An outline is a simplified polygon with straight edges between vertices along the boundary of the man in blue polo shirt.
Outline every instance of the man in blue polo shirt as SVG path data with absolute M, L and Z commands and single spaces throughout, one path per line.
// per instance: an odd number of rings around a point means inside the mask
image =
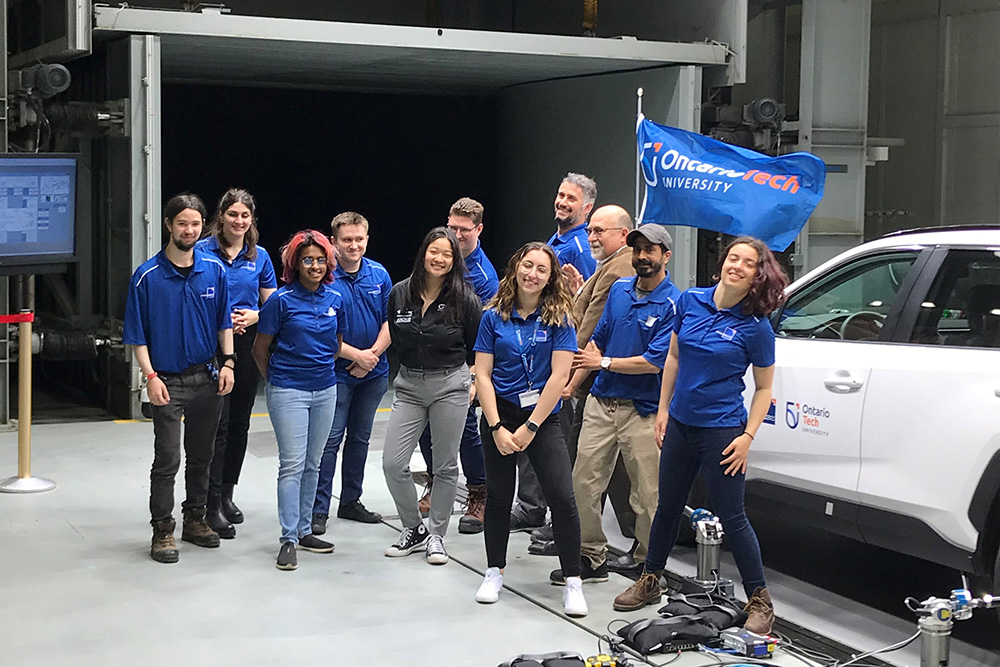
M 466 266 L 466 276 L 472 285 L 477 296 L 484 306 L 496 295 L 499 285 L 498 276 L 492 264 L 483 251 L 479 239 L 483 226 L 484 207 L 480 202 L 468 197 L 462 197 L 451 206 L 446 227 L 456 235 Z M 460 445 L 460 458 L 468 492 L 463 515 L 459 521 L 459 532 L 465 534 L 482 533 L 486 496 L 486 475 L 476 409 L 477 403 L 473 402 L 470 406 Z M 430 428 L 428 424 L 419 441 L 421 452 L 427 465 L 428 475 L 432 469 Z M 430 484 L 418 504 L 422 514 L 426 515 L 430 509 Z
M 585 407 L 573 474 L 575 494 L 580 514 L 584 581 L 607 581 L 607 541 L 601 525 L 602 495 L 606 490 L 620 451 L 632 485 L 631 505 L 636 516 L 635 537 L 639 543 L 634 556 L 637 561 L 644 560 L 648 549 L 650 530 L 658 499 L 658 450 L 654 436 L 654 425 L 660 389 L 660 379 L 668 348 L 680 292 L 670 280 L 665 268 L 671 254 L 672 241 L 666 228 L 648 223 L 629 233 L 626 240 L 632 251 L 632 263 L 637 275 L 633 278 L 622 278 L 612 285 L 605 307 L 589 343 L 574 359 L 573 368 L 581 375 L 598 372 Z M 552 580 L 558 583 L 563 579 L 560 570 L 552 572 Z
M 574 266 L 586 281 L 596 271 L 596 261 L 591 253 L 586 228 L 586 224 L 596 200 L 597 188 L 594 180 L 582 174 L 569 172 L 559 186 L 554 204 L 555 221 L 558 229 L 550 238 L 547 243 L 555 252 L 561 264 Z
M 331 239 L 339 257 L 332 287 L 343 296 L 345 320 L 351 324 L 344 338 L 336 367 L 338 390 L 335 418 L 322 458 L 312 520 L 313 534 L 324 535 L 329 514 L 338 452 L 343 440 L 342 482 L 337 517 L 365 523 L 379 523 L 381 515 L 366 508 L 360 499 L 373 422 L 380 402 L 388 387 L 389 364 L 385 352 L 390 343 L 387 315 L 388 298 L 392 285 L 389 274 L 382 264 L 365 257 L 369 235 L 369 221 L 357 212 L 344 212 L 333 218 Z
M 178 553 L 173 536 L 174 480 L 181 461 L 181 422 L 184 418 L 184 433 L 186 500 L 182 503 L 183 517 L 182 539 L 203 547 L 219 547 L 219 537 L 205 521 L 210 465 L 224 396 L 232 390 L 235 360 L 227 278 L 221 261 L 195 249 L 207 214 L 203 202 L 196 195 L 184 194 L 173 197 L 164 208 L 164 223 L 171 237 L 163 249 L 134 272 L 126 301 L 123 342 L 131 346 L 143 374 L 152 407 L 154 434 L 154 458 L 150 475 L 150 508 L 153 533 L 150 556 L 158 562 L 177 563 Z M 215 356 L 217 347 L 222 350 L 222 366 L 217 368 Z

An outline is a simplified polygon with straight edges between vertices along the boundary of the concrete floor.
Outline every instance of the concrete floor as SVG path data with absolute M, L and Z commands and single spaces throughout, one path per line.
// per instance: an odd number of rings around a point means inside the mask
M 152 454 L 152 426 L 147 422 L 52 424 L 34 428 L 33 473 L 57 480 L 58 489 L 41 495 L 0 495 L 0 665 L 267 665 L 278 661 L 349 660 L 346 664 L 496 665 L 520 653 L 571 650 L 586 656 L 597 653 L 597 638 L 614 618 L 633 620 L 653 616 L 654 609 L 622 615 L 612 611 L 610 601 L 630 583 L 617 574 L 606 584 L 585 587 L 591 614 L 578 622 L 561 615 L 562 588 L 547 584 L 547 572 L 558 565 L 555 559 L 527 555 L 528 535 L 512 535 L 504 591 L 497 605 L 478 605 L 473 599 L 486 564 L 481 535 L 458 535 L 456 517 L 446 542 L 453 561 L 444 567 L 428 566 L 420 556 L 389 560 L 381 552 L 396 539 L 397 522 L 366 525 L 332 519 L 328 536 L 338 547 L 332 556 L 299 552 L 299 570 L 289 573 L 274 569 L 279 534 L 275 502 L 276 448 L 268 417 L 253 418 L 250 445 L 236 499 L 248 517 L 234 540 L 224 541 L 220 549 L 202 549 L 180 541 L 181 563 L 163 566 L 148 559 L 148 472 Z M 804 626 L 851 623 L 863 609 L 769 569 L 767 577 L 781 614 Z M 378 415 L 363 499 L 369 508 L 393 516 L 394 508 L 381 476 L 380 451 L 387 413 Z M 0 477 L 16 471 L 16 433 L 0 434 Z M 844 641 L 865 651 L 885 644 L 882 636 L 848 628 Z M 952 665 L 1000 664 L 991 653 L 953 656 Z M 680 549 L 670 565 L 684 574 L 693 571 L 693 552 Z M 674 663 L 677 667 L 704 664 L 708 656 L 686 653 Z M 774 664 L 813 664 L 779 649 Z M 607 523 L 612 541 L 624 545 L 611 522 Z M 657 656 L 652 663 L 664 664 L 674 656 Z

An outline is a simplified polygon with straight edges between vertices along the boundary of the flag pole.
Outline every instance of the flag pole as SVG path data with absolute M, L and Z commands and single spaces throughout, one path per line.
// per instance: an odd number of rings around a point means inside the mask
M 639 216 L 640 196 L 641 160 L 642 154 L 641 149 L 637 141 L 636 146 L 636 160 L 635 183 L 635 203 L 634 214 L 637 226 L 639 222 Z M 642 114 L 642 106 L 643 88 L 639 87 L 636 92 L 637 98 L 637 123 Z

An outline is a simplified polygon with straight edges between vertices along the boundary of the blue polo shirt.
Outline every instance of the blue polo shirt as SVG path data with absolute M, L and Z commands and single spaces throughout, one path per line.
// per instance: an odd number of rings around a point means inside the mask
M 546 243 L 551 247 L 562 264 L 573 264 L 582 275 L 585 280 L 590 278 L 596 270 L 596 261 L 591 254 L 586 229 L 586 224 L 581 224 L 561 235 L 557 232 Z
M 483 315 L 474 347 L 474 351 L 492 354 L 494 359 L 491 379 L 496 395 L 518 406 L 520 394 L 531 389 L 542 390 L 552 373 L 551 362 L 555 350 L 577 352 L 575 328 L 568 323 L 564 326 L 550 326 L 541 321 L 541 310 L 538 309 L 525 320 L 514 310 L 509 321 L 504 321 L 497 309 L 488 309 Z M 561 399 L 555 407 L 552 414 L 560 411 Z
M 148 347 L 154 370 L 166 373 L 178 373 L 192 366 L 205 363 L 214 358 L 218 345 L 218 331 L 232 328 L 226 271 L 221 261 L 198 250 L 194 250 L 194 263 L 187 278 L 181 275 L 162 251 L 141 265 L 132 276 L 127 297 L 122 341 L 129 345 Z
M 227 269 L 230 305 L 233 310 L 238 309 L 258 310 L 260 299 L 260 289 L 277 288 L 277 283 L 273 265 L 266 250 L 260 246 L 256 246 L 257 255 L 255 260 L 248 260 L 246 256 L 246 247 L 242 248 L 236 258 L 230 261 L 224 250 L 220 248 L 217 238 L 213 235 L 198 241 L 196 248 L 217 257 Z
M 477 248 L 465 258 L 465 262 L 467 271 L 466 276 L 471 283 L 477 296 L 484 305 L 496 295 L 499 287 L 499 279 L 494 267 L 481 248 L 481 244 L 477 242 Z
M 676 303 L 681 291 L 670 281 L 669 271 L 662 282 L 645 298 L 638 300 L 635 290 L 638 277 L 623 278 L 613 283 L 600 319 L 591 338 L 605 356 L 623 358 L 639 355 L 662 370 L 667 355 L 676 312 Z M 656 411 L 659 399 L 661 373 L 632 375 L 600 370 L 590 393 L 599 398 L 631 399 L 638 413 L 644 417 Z
M 375 343 L 382 326 L 386 322 L 389 295 L 392 285 L 389 274 L 382 264 L 363 257 L 357 275 L 353 277 L 338 266 L 334 273 L 335 279 L 331 286 L 343 296 L 343 314 L 350 326 L 342 341 L 358 349 L 368 349 Z M 336 361 L 337 382 L 354 385 L 368 380 L 389 376 L 388 356 L 383 352 L 376 367 L 361 379 L 351 376 L 347 369 L 352 362 L 344 357 Z
M 281 288 L 265 302 L 260 312 L 257 332 L 276 337 L 276 347 L 270 357 L 267 381 L 274 386 L 309 391 L 320 391 L 336 385 L 335 356 L 338 351 L 337 335 L 347 333 L 347 322 L 343 314 L 344 300 L 341 294 L 330 285 L 322 285 L 314 292 L 309 291 L 297 280 L 292 284 Z
M 768 367 L 775 363 L 775 334 L 768 319 L 745 314 L 741 302 L 732 308 L 720 310 L 714 304 L 715 287 L 709 288 L 693 288 L 683 293 L 679 300 L 674 329 L 678 336 L 679 369 L 669 415 L 684 424 L 699 427 L 719 427 L 740 426 L 746 423 L 747 415 L 742 396 L 745 386 L 743 379 L 749 365 Z

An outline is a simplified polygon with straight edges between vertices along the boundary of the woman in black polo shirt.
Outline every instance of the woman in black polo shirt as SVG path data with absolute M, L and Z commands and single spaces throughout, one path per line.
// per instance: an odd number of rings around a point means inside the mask
M 419 248 L 411 277 L 393 286 L 389 296 L 388 319 L 392 345 L 399 355 L 401 367 L 394 383 L 395 394 L 383 452 L 383 470 L 404 529 L 397 541 L 384 552 L 387 557 L 400 557 L 424 549 L 428 563 L 441 565 L 449 560 L 443 544 L 455 500 L 458 477 L 458 450 L 469 406 L 475 394 L 470 372 L 475 359 L 473 349 L 482 313 L 480 302 L 465 277 L 465 266 L 456 237 L 443 226 L 428 232 Z M 432 434 L 434 479 L 428 527 L 423 524 L 409 465 L 419 437 L 429 420 Z

